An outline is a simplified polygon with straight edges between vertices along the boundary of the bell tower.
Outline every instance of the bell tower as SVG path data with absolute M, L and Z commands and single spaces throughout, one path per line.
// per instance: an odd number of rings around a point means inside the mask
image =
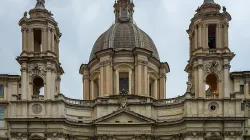
M 60 93 L 60 77 L 64 72 L 60 65 L 59 58 L 59 41 L 61 34 L 56 21 L 54 20 L 52 13 L 48 11 L 45 7 L 45 0 L 37 0 L 36 6 L 29 11 L 29 15 L 25 11 L 23 18 L 19 22 L 22 32 L 22 50 L 21 54 L 17 58 L 17 60 L 21 66 L 21 100 L 53 100 L 56 94 Z
M 229 87 L 228 87 L 230 79 L 230 62 L 235 55 L 230 49 L 228 43 L 228 32 L 229 22 L 231 19 L 231 17 L 224 6 L 221 12 L 221 6 L 215 3 L 214 0 L 204 0 L 203 4 L 196 10 L 196 14 L 194 16 L 191 20 L 191 23 L 187 32 L 189 36 L 190 42 L 190 58 L 187 65 L 185 70 L 189 76 L 189 87 L 187 92 L 190 92 L 194 94 L 195 98 L 230 98 Z

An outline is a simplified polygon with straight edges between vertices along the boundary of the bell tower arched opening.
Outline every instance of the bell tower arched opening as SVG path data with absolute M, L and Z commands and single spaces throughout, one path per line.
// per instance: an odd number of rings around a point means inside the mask
M 33 33 L 34 31 L 34 52 L 38 52 L 38 53 L 42 52 L 42 33 L 41 29 L 34 29 Z
M 212 24 L 208 25 L 208 45 L 209 49 L 216 49 L 216 24 Z
M 218 98 L 219 94 L 218 81 L 218 79 L 216 75 L 214 74 L 209 74 L 206 78 L 206 94 L 207 98 Z
M 42 95 L 44 95 L 44 82 L 42 78 L 40 77 L 36 77 L 33 81 L 33 95 L 37 96 Z

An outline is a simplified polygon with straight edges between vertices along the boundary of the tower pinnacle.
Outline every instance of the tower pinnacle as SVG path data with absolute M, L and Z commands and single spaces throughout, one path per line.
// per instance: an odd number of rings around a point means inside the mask
M 45 6 L 45 0 L 37 0 L 37 1 L 36 5 L 34 9 L 46 10 L 44 9 L 46 9 Z
M 134 5 L 133 1 L 129 0 L 115 0 L 114 8 L 115 18 L 116 21 L 114 22 L 132 22 L 133 20 Z
M 215 0 L 204 0 L 203 6 L 205 4 L 217 4 L 213 1 Z

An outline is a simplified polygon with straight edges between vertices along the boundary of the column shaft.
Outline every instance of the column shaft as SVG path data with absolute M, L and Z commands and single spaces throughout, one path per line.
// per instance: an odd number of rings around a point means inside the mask
M 197 49 L 198 47 L 198 29 L 195 27 L 194 41 L 194 46 L 195 44 L 194 48 Z

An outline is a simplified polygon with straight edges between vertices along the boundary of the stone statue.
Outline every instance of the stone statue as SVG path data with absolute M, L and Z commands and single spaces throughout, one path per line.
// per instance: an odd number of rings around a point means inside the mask
M 27 17 L 27 12 L 24 12 L 24 17 Z
M 187 84 L 187 88 L 186 92 L 191 92 L 193 86 L 191 81 L 189 81 L 185 84 Z
M 226 12 L 227 10 L 225 6 L 223 6 L 223 12 Z

